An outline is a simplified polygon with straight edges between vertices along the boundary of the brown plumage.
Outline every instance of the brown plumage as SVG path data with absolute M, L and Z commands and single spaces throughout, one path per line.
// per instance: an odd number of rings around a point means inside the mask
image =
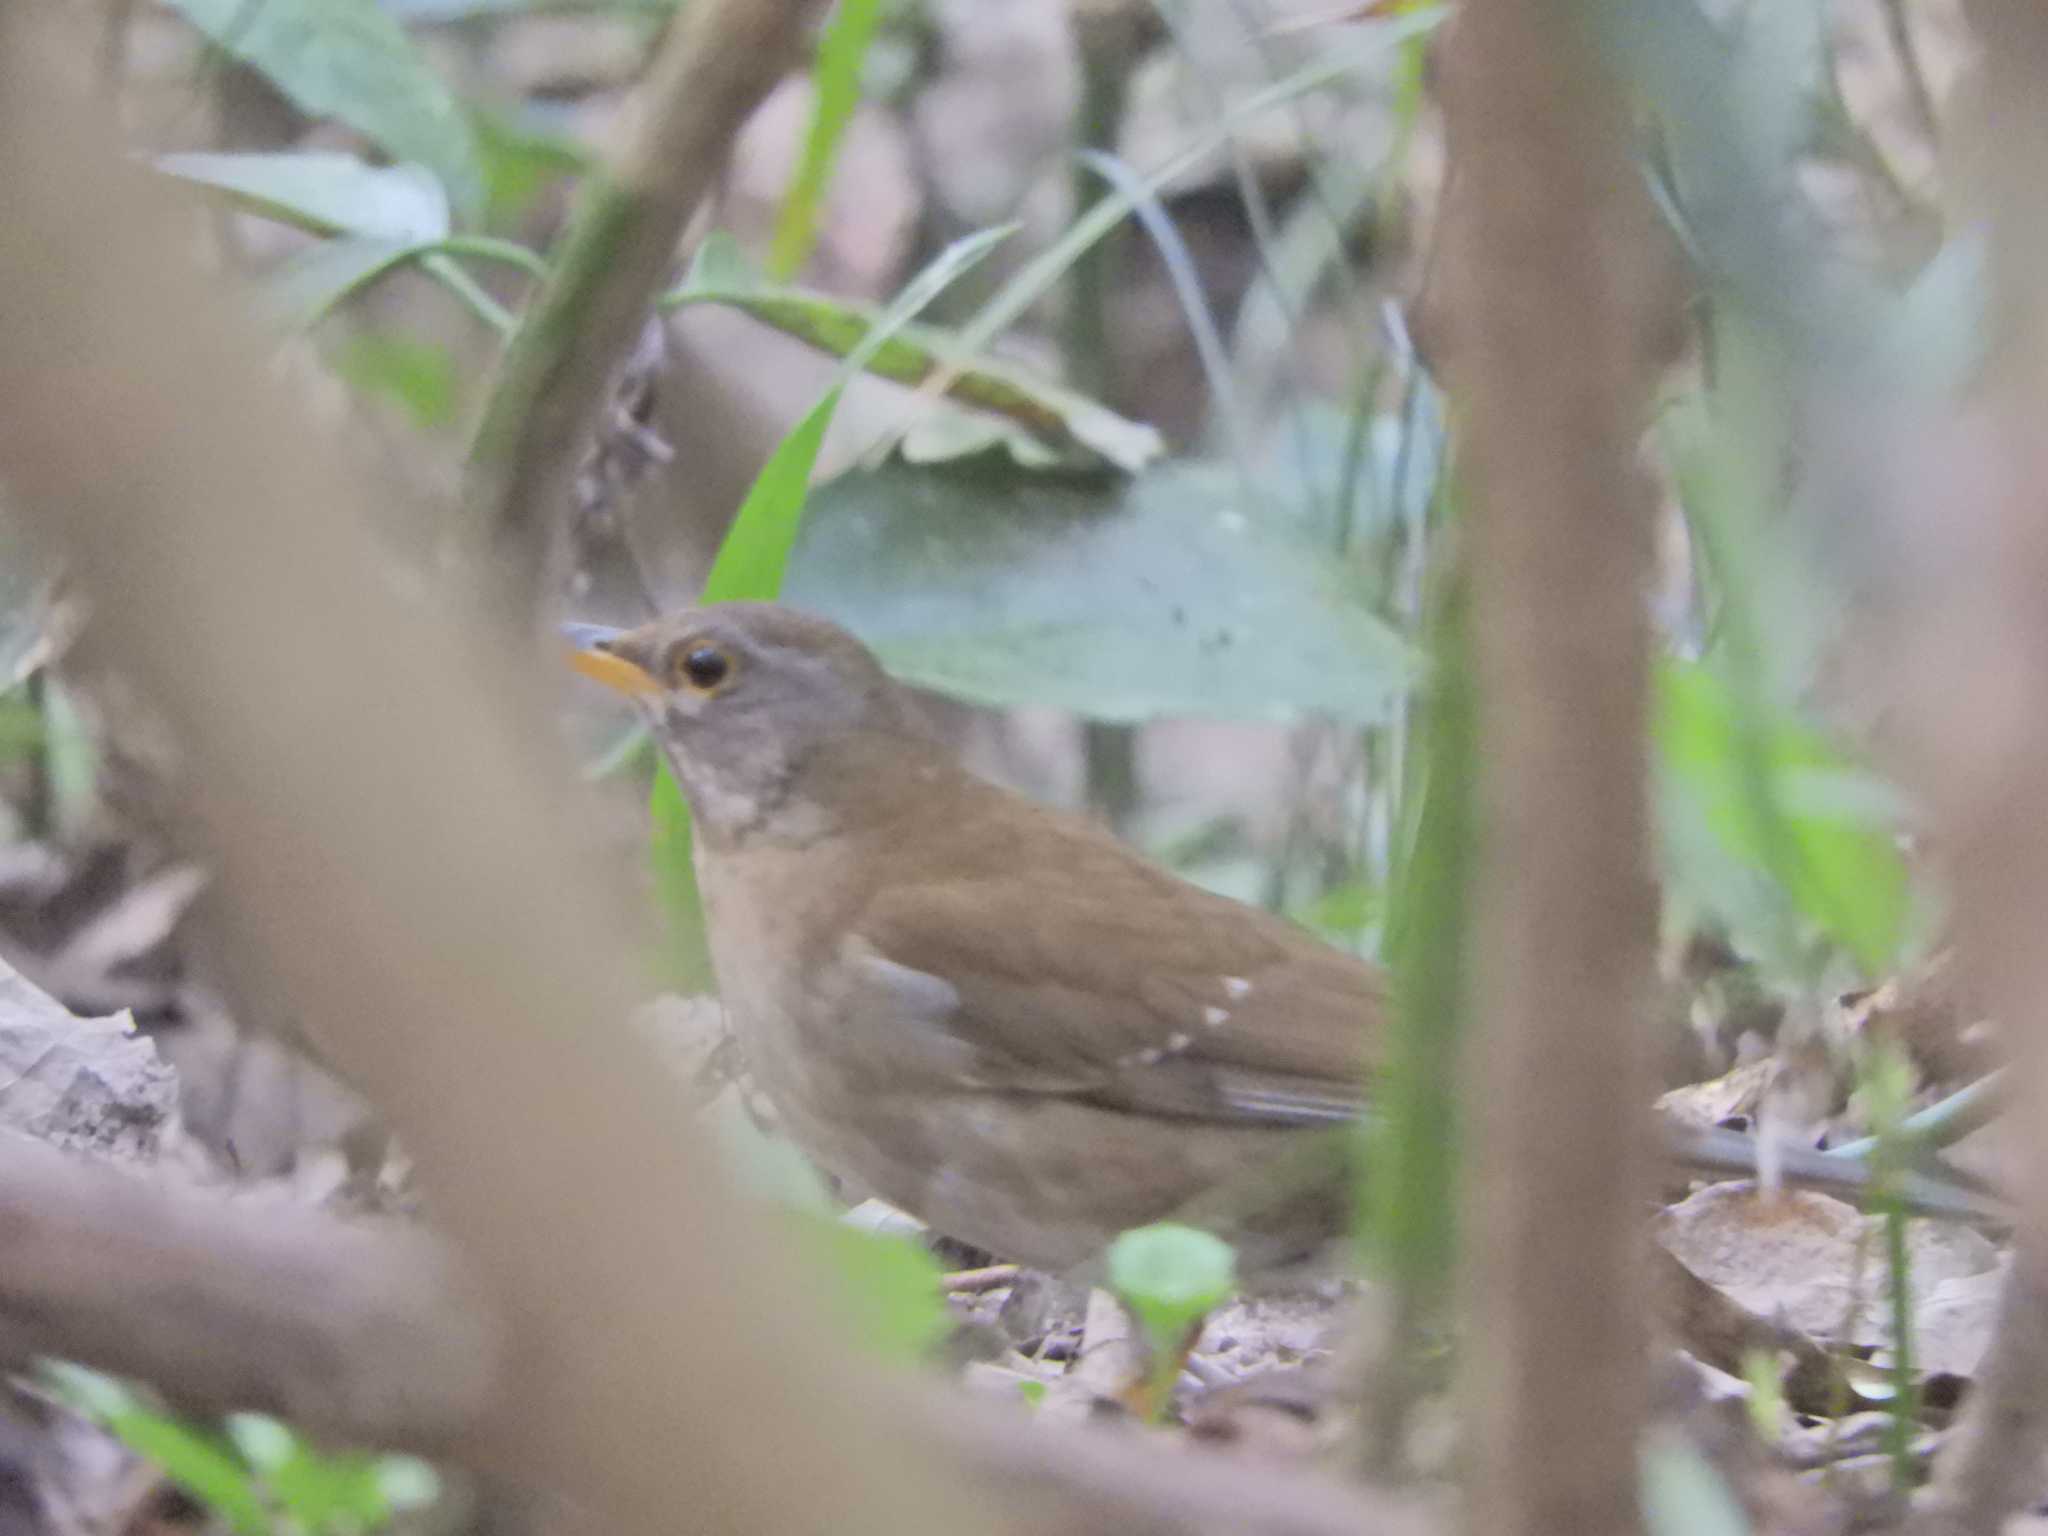
M 731 605 L 680 614 L 602 642 L 595 674 L 637 696 L 699 819 L 698 866 L 721 993 L 754 1072 L 799 1141 L 829 1170 L 965 1241 L 1040 1267 L 1063 1268 L 1090 1257 L 1120 1230 L 1161 1218 L 1296 1141 L 1357 1113 L 1383 1002 L 1379 973 L 1274 916 L 1188 885 L 1094 825 L 971 776 L 925 729 L 910 698 L 843 629 L 773 605 Z M 1335 1189 L 1273 1224 L 1233 1232 L 1255 1267 L 1308 1253 L 1331 1233 L 1343 1207 Z
M 865 647 L 839 627 L 771 604 L 733 604 L 678 614 L 627 633 L 579 630 L 578 667 L 637 700 L 691 802 L 698 826 L 697 863 L 722 998 L 754 1072 L 796 1138 L 826 1169 L 958 1238 L 1040 1268 L 1061 1270 L 1091 1258 L 1120 1231 L 1196 1207 L 1256 1271 L 1311 1255 L 1340 1230 L 1348 1208 L 1343 1163 L 1320 1134 L 1359 1112 L 1385 1006 L 1380 972 L 1267 913 L 1190 886 L 1093 825 L 978 779 L 959 766 Z M 1670 1157 L 1721 1174 L 1755 1174 L 1755 1146 L 1736 1132 L 1666 1124 L 1660 1131 Z M 1921 1212 L 1997 1221 L 1999 1205 L 1947 1172 L 1909 1171 L 1900 1187 Z M 1785 1180 L 1854 1194 L 1868 1178 L 1862 1165 L 1787 1145 L 1774 1156 Z

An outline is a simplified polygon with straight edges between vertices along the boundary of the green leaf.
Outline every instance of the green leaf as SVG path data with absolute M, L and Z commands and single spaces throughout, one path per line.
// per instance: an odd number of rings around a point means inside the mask
M 859 103 L 861 69 L 880 17 L 880 0 L 840 0 L 832 18 L 822 32 L 812 76 L 815 102 L 802 154 L 779 213 L 769 259 L 771 273 L 787 279 L 801 267 L 813 246 L 818 209 L 829 181 L 841 139 Z
M 267 1415 L 252 1413 L 230 1414 L 224 1422 L 226 1432 L 245 1462 L 253 1469 L 266 1474 L 274 1473 L 300 1452 L 300 1443 L 291 1430 L 281 1422 Z
M 432 172 L 417 164 L 376 167 L 352 155 L 324 152 L 288 153 L 192 153 L 160 156 L 155 167 L 174 177 L 229 194 L 234 202 L 266 217 L 322 235 L 349 233 L 408 245 L 439 240 L 451 232 L 447 194 Z
M 502 230 L 515 227 L 550 184 L 587 173 L 599 163 L 590 151 L 573 139 L 527 126 L 509 115 L 486 108 L 474 109 L 472 117 L 485 193 L 484 221 L 487 228 Z
M 44 771 L 49 787 L 52 820 L 59 835 L 76 836 L 103 813 L 98 796 L 103 768 L 98 735 L 68 688 L 54 674 L 46 675 L 43 699 Z
M 271 1520 L 252 1476 L 224 1441 L 151 1411 L 119 1382 L 67 1362 L 45 1361 L 42 1371 L 53 1392 L 78 1412 L 102 1425 L 132 1450 L 160 1467 L 168 1478 L 205 1507 L 222 1517 L 241 1536 L 268 1536 Z
M 748 491 L 709 574 L 702 595 L 704 602 L 772 599 L 778 593 L 797 533 L 817 456 L 844 388 L 836 385 L 778 443 Z
M 859 1230 L 840 1220 L 809 1216 L 798 1221 L 800 1244 L 822 1269 L 836 1277 L 837 1284 L 824 1288 L 826 1306 L 840 1310 L 848 1333 L 861 1347 L 890 1360 L 916 1360 L 924 1356 L 952 1327 L 942 1295 L 940 1267 L 927 1249 L 911 1239 Z
M 289 1425 L 263 1414 L 242 1413 L 229 1416 L 224 1427 L 244 1460 L 261 1474 L 262 1485 L 301 1531 L 347 1536 L 389 1525 L 395 1507 L 386 1494 L 385 1459 L 350 1451 L 323 1453 L 310 1446 Z
M 1173 1369 L 1179 1366 L 1178 1350 L 1202 1317 L 1229 1298 L 1235 1284 L 1235 1255 L 1230 1246 L 1218 1237 L 1196 1228 L 1173 1223 L 1162 1223 L 1121 1233 L 1107 1252 L 1109 1285 L 1144 1326 L 1156 1357 L 1169 1357 Z
M 344 300 L 397 267 L 416 262 L 474 309 L 493 305 L 486 294 L 476 298 L 474 281 L 450 259 L 457 255 L 512 265 L 530 277 L 542 275 L 540 257 L 514 242 L 459 236 L 431 242 L 411 244 L 360 236 L 340 236 L 294 254 L 269 275 L 264 284 L 264 306 L 282 323 L 299 329 L 313 325 Z M 483 317 L 502 330 L 501 318 L 486 312 Z
M 1819 732 L 1780 715 L 1754 719 L 1722 679 L 1700 664 L 1665 662 L 1656 677 L 1656 739 L 1663 768 L 1725 854 L 1778 888 L 1789 905 L 1849 953 L 1868 977 L 1881 974 L 1895 959 L 1905 934 L 1911 890 L 1885 809 L 1893 801 L 1843 760 Z
M 453 95 L 420 56 L 397 21 L 367 0 L 170 0 L 177 10 L 219 47 L 264 75 L 283 94 L 309 116 L 334 118 L 358 130 L 399 161 L 418 161 L 439 176 L 456 206 L 469 213 L 481 208 L 483 186 L 472 128 Z
M 277 324 L 301 330 L 317 322 L 350 295 L 412 257 L 418 247 L 388 240 L 353 235 L 323 241 L 291 255 L 261 281 L 261 307 Z
M 702 601 L 765 600 L 777 597 L 802 515 L 816 457 L 847 379 L 860 372 L 897 332 L 959 276 L 986 257 L 1016 226 L 1001 226 L 954 241 L 917 275 L 847 353 L 835 383 L 779 444 L 749 490 L 720 549 L 704 588 Z
M 939 411 L 907 430 L 903 456 L 915 462 L 936 462 L 1001 446 L 1023 465 L 1139 470 L 1162 455 L 1165 443 L 1154 428 L 1125 418 L 1087 397 L 1037 377 L 1026 368 L 988 357 L 971 357 L 956 335 L 938 327 L 904 323 L 872 348 L 863 365 L 869 373 L 915 388 L 951 369 L 944 397 L 1002 418 L 1000 422 L 956 411 Z M 799 287 L 772 283 L 750 268 L 731 237 L 717 232 L 704 241 L 683 284 L 663 298 L 665 308 L 709 303 L 734 309 L 829 354 L 845 358 L 873 334 L 878 322 L 868 309 Z
M 1363 878 L 1354 878 L 1329 889 L 1290 916 L 1336 943 L 1349 946 L 1358 944 L 1383 915 L 1384 897 L 1382 891 Z
M 818 488 L 789 566 L 787 597 L 858 632 L 904 681 L 994 706 L 1047 705 L 1114 722 L 1187 715 L 1284 721 L 1315 712 L 1362 723 L 1379 719 L 1419 674 L 1419 657 L 1368 605 L 1360 577 L 1284 518 L 1253 519 L 1242 508 L 1242 482 L 1228 469 L 1169 463 L 1128 481 L 1026 474 L 996 458 L 928 467 L 892 462 L 843 474 Z

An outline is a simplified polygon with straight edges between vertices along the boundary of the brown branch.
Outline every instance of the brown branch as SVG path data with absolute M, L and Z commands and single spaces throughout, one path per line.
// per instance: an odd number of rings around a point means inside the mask
M 509 345 L 476 436 L 465 493 L 468 533 L 494 557 L 510 611 L 524 618 L 534 613 L 552 528 L 567 511 L 577 461 L 608 384 L 647 320 L 689 217 L 713 186 L 738 129 L 781 77 L 795 53 L 816 0 L 697 0 L 681 11 L 638 93 L 639 114 L 612 166 L 590 177 L 554 268 Z
M 48 7 L 0 7 L 0 180 L 14 236 L 0 241 L 0 468 L 13 506 L 70 559 L 107 653 L 164 712 L 185 751 L 184 822 L 204 846 L 241 965 L 259 967 L 326 1056 L 370 1094 L 403 1134 L 441 1215 L 503 1319 L 510 1350 L 480 1443 L 622 1532 L 670 1532 L 683 1504 L 701 1529 L 973 1532 L 987 1524 L 850 1395 L 856 1372 L 808 1306 L 778 1246 L 734 1205 L 648 1054 L 623 1025 L 643 982 L 626 897 L 599 878 L 524 640 L 486 632 L 402 595 L 373 529 L 377 503 L 303 422 L 264 365 L 265 338 L 176 258 L 191 243 L 171 193 L 118 156 L 89 112 Z
M 0 1362 L 54 1354 L 167 1385 L 180 1408 L 200 1412 L 259 1407 L 343 1440 L 457 1456 L 507 1475 L 485 1411 L 505 1381 L 503 1336 L 446 1246 L 425 1232 L 382 1222 L 348 1223 L 289 1206 L 232 1199 L 97 1165 L 0 1132 Z M 876 1416 L 953 1460 L 990 1506 L 1013 1511 L 1008 1530 L 1050 1536 L 1345 1536 L 1426 1532 L 1443 1527 L 1424 1503 L 1341 1487 L 1296 1466 L 1267 1468 L 1218 1455 L 1193 1454 L 1151 1434 L 1033 1423 L 1016 1411 L 902 1383 L 877 1388 Z M 780 1418 L 750 1426 L 764 1440 L 795 1453 Z
M 1641 1007 L 1650 994 L 1654 936 L 1644 777 L 1650 506 L 1634 460 L 1655 329 L 1646 325 L 1657 268 L 1650 217 L 1626 153 L 1617 99 L 1575 30 L 1579 9 L 1479 0 L 1460 11 L 1445 49 L 1445 117 L 1458 187 L 1444 229 L 1452 327 L 1445 364 L 1462 415 L 1461 458 L 1468 477 L 1481 774 L 1475 1006 L 1470 1040 L 1466 1370 L 1472 1446 L 1466 1528 L 1479 1532 L 1636 1531 L 1637 1438 L 1647 1407 L 1640 1265 L 1646 1174 L 1641 1107 L 1648 1098 Z M 1559 1382 L 1587 1411 L 1558 1414 Z
M 182 1408 L 205 1416 L 243 1408 L 272 1412 L 316 1433 L 440 1454 L 464 1452 L 463 1437 L 485 1417 L 501 1351 L 481 1294 L 463 1278 L 446 1245 L 422 1231 L 342 1222 L 281 1202 L 232 1201 L 147 1174 L 97 1166 L 11 1132 L 0 1134 L 0 1357 L 18 1366 L 41 1354 L 77 1360 L 172 1387 Z

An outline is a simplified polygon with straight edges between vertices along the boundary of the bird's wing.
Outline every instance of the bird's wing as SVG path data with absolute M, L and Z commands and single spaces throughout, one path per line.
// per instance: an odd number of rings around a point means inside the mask
M 1114 848 L 1054 878 L 1026 869 L 876 891 L 843 951 L 847 1014 L 877 1032 L 900 1030 L 892 1054 L 907 1065 L 992 1091 L 1059 1093 L 1144 1112 L 1293 1124 L 1336 1121 L 1357 1113 L 1382 1003 L 1377 973 L 1268 914 L 1196 889 Z

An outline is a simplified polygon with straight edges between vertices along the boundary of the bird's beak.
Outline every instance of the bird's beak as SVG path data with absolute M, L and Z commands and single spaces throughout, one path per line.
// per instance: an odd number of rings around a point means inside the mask
M 609 648 L 626 632 L 609 626 L 568 622 L 559 627 L 570 647 L 569 664 L 574 670 L 621 693 L 637 698 L 659 694 L 661 685 L 643 667 Z

